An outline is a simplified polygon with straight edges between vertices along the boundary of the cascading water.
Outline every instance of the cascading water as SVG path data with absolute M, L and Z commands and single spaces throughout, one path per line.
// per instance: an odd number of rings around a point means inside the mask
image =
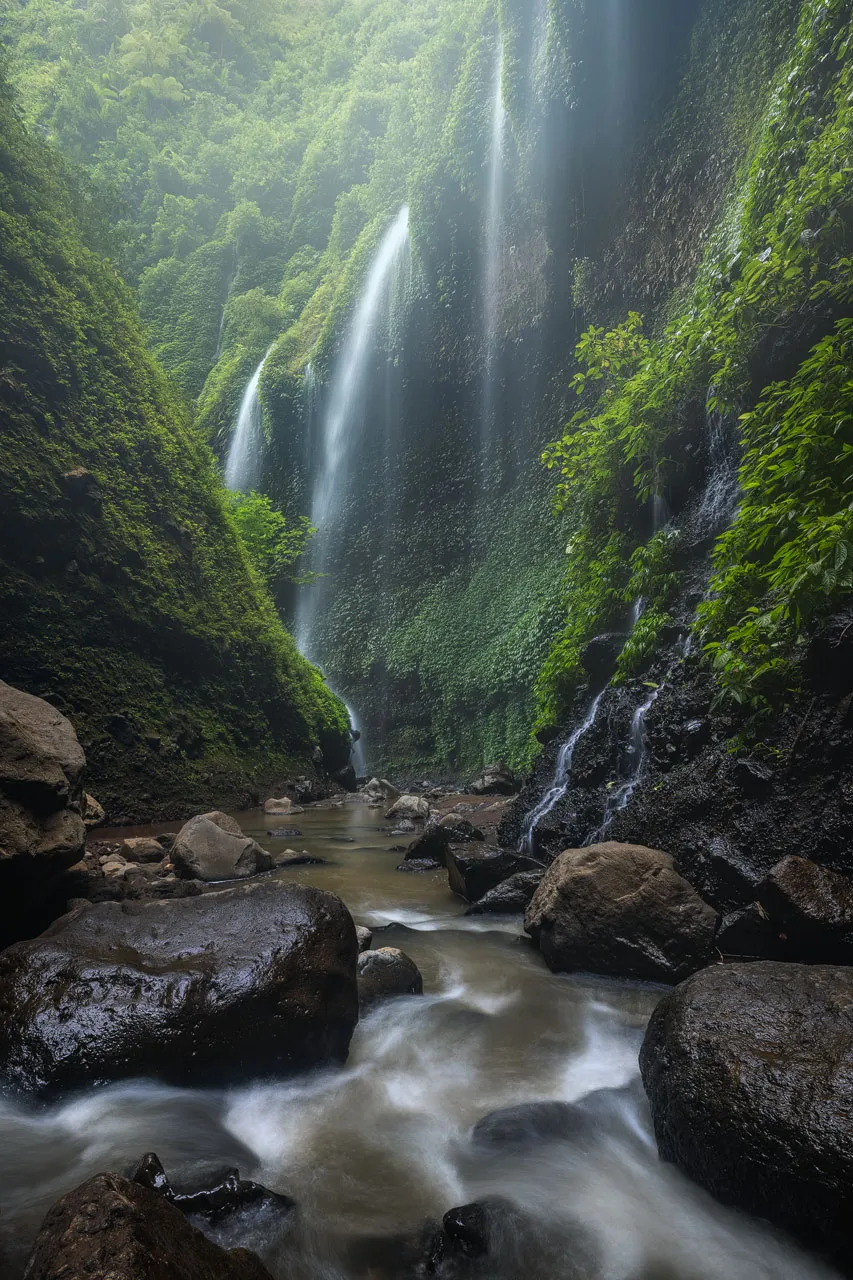
M 738 431 L 738 412 L 726 413 L 717 406 L 715 388 L 709 390 L 706 408 L 706 426 L 708 469 L 706 485 L 698 515 L 698 525 L 701 536 L 708 537 L 723 532 L 736 513 L 740 497 Z
M 367 766 L 361 725 L 356 713 L 349 704 L 345 702 L 354 736 L 351 760 L 352 765 L 358 778 L 365 776 L 367 771 Z
M 382 325 L 391 326 L 393 309 L 404 289 L 395 286 L 407 284 L 407 269 L 411 261 L 408 206 L 402 208 L 378 245 L 341 350 L 315 450 L 316 466 L 310 518 L 317 530 L 312 543 L 308 569 L 319 575 L 325 575 L 336 537 L 341 536 L 340 521 L 347 501 L 350 472 L 367 373 Z M 315 633 L 317 620 L 333 586 L 328 576 L 321 576 L 300 598 L 295 630 L 299 647 L 312 661 L 323 662 Z M 353 763 L 358 773 L 366 770 L 363 741 L 355 744 Z M 316 401 L 317 392 L 312 386 L 311 396 Z M 358 725 L 350 708 L 354 728 Z M 309 365 L 312 384 L 315 375 Z
M 525 821 L 519 848 L 528 854 L 533 851 L 536 830 L 567 793 L 571 780 L 572 765 L 576 748 L 580 740 L 594 725 L 604 693 L 599 693 L 593 701 L 583 722 L 575 729 L 559 752 L 553 781 L 551 786 L 537 806 L 532 810 Z
M 259 395 L 259 385 L 264 366 L 272 348 L 270 347 L 250 379 L 243 396 L 225 467 L 225 485 L 230 490 L 248 492 L 258 487 L 261 478 L 263 439 L 263 413 Z
M 504 209 L 504 147 L 506 123 L 506 110 L 503 99 L 503 76 L 504 60 L 503 47 L 499 46 L 492 105 L 485 229 L 485 251 L 483 276 L 484 342 L 485 357 L 482 402 L 482 445 L 485 452 L 489 443 L 494 423 L 498 323 L 500 315 Z

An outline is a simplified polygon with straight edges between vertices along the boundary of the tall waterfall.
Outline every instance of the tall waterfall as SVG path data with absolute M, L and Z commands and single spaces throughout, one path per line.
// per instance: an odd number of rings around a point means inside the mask
M 496 372 L 495 365 L 498 343 L 498 324 L 500 314 L 504 211 L 504 146 L 506 126 L 506 111 L 503 98 L 503 80 L 504 56 L 502 44 L 498 53 L 493 93 L 485 229 L 485 251 L 483 277 L 484 330 L 484 347 L 485 357 L 482 404 L 482 446 L 487 447 L 492 430 L 496 398 Z
M 253 374 L 244 392 L 227 458 L 225 470 L 225 484 L 228 489 L 248 492 L 257 487 L 261 478 L 263 438 L 263 414 L 259 394 L 259 383 L 264 366 L 272 348 L 270 347 Z
M 368 371 L 383 327 L 391 324 L 394 305 L 407 282 L 406 269 L 411 263 L 408 206 L 402 207 L 379 244 L 366 277 L 357 306 L 346 333 L 330 387 L 325 412 L 315 411 L 319 420 L 319 438 L 312 454 L 316 458 L 310 520 L 318 528 L 312 544 L 309 569 L 324 575 L 346 505 Z M 296 621 L 297 642 L 304 655 L 322 664 L 323 654 L 318 651 L 316 625 L 335 585 L 330 577 L 322 577 L 301 594 Z M 357 769 L 364 764 L 363 744 L 357 743 L 353 762 Z M 350 708 L 354 728 L 358 721 Z

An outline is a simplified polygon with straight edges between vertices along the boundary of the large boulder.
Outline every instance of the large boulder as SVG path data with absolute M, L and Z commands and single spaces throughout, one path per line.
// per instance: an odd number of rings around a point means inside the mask
M 0 1067 L 10 1088 L 19 1092 L 43 1094 L 135 1075 L 152 1075 L 183 1084 L 244 1078 L 254 1073 L 281 1072 L 345 1059 L 357 1017 L 356 932 L 348 911 L 334 895 L 306 886 L 264 880 L 175 901 L 81 903 L 37 939 L 16 944 L 0 956 Z
M 402 995 L 418 995 L 423 993 L 422 977 L 415 962 L 398 948 L 387 947 L 374 950 L 367 949 L 359 955 L 357 965 L 359 1002 L 363 1009 L 381 999 Z
M 757 962 L 714 967 L 697 974 L 665 996 L 653 1014 L 640 1055 L 643 1080 L 651 1105 L 661 1157 L 676 1164 L 720 1200 L 766 1218 L 801 1237 L 807 1244 L 832 1254 L 846 1270 L 853 1266 L 853 974 L 850 968 Z
M 85 758 L 71 723 L 49 703 L 0 681 L 0 947 L 25 934 L 31 913 L 49 898 L 63 872 L 81 859 L 85 843 L 84 811 L 87 802 L 83 786 Z
M 403 795 L 398 798 L 388 810 L 385 815 L 386 820 L 401 819 L 406 819 L 416 822 L 425 822 L 429 819 L 430 811 L 428 802 L 422 797 L 414 795 Z
M 478 844 L 449 846 L 446 854 L 449 884 L 452 891 L 470 902 L 479 901 L 491 890 L 510 877 L 522 872 L 541 870 L 541 866 L 532 859 L 515 852 Z
M 676 984 L 710 961 L 718 915 L 677 872 L 671 857 L 663 852 L 635 845 L 609 842 L 563 852 L 546 872 L 525 914 L 525 929 L 537 943 L 549 967 L 555 971 L 585 970 L 603 974 Z
M 244 835 L 236 821 L 223 813 L 215 811 L 191 818 L 179 832 L 172 851 L 172 861 L 180 874 L 210 882 L 226 881 L 243 878 L 271 869 L 274 865 L 273 858 L 256 841 Z
M 541 869 L 516 873 L 490 890 L 480 899 L 467 908 L 466 915 L 505 914 L 503 915 L 524 914 L 540 883 L 545 870 Z
M 811 962 L 850 964 L 853 960 L 853 885 L 849 877 L 800 857 L 790 856 L 778 863 L 759 886 L 756 895 L 764 914 L 776 933 L 784 938 L 786 958 Z
M 71 1277 L 89 1277 L 93 1280 L 271 1280 L 269 1273 L 256 1254 L 244 1249 L 226 1250 L 218 1247 L 188 1222 L 181 1210 L 155 1190 L 111 1173 L 96 1176 L 61 1198 L 48 1212 L 26 1266 L 26 1280 L 67 1280 Z
M 505 763 L 497 763 L 486 766 L 482 774 L 470 785 L 471 794 L 478 795 L 496 794 L 503 795 L 515 795 L 520 789 L 519 781 Z

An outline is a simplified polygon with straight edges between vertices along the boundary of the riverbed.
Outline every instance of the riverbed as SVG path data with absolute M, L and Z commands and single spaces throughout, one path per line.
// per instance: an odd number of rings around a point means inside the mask
M 100 1088 L 43 1109 L 0 1101 L 0 1240 L 5 1276 L 16 1277 L 43 1215 L 57 1197 L 96 1172 L 127 1171 L 146 1151 L 155 1151 L 178 1181 L 226 1165 L 296 1199 L 300 1210 L 284 1223 L 250 1218 L 221 1242 L 257 1248 L 280 1280 L 370 1280 L 392 1275 L 405 1239 L 452 1207 L 487 1197 L 502 1197 L 520 1209 L 520 1220 L 506 1213 L 506 1252 L 502 1266 L 483 1274 L 530 1280 L 824 1280 L 832 1274 L 779 1235 L 722 1206 L 658 1160 L 636 1065 L 643 1031 L 662 989 L 580 975 L 552 976 L 522 934 L 520 918 L 466 917 L 443 872 L 410 875 L 396 870 L 401 857 L 379 811 L 351 803 L 341 809 L 309 810 L 292 818 L 268 818 L 260 811 L 236 815 L 244 830 L 273 851 L 307 852 L 325 862 L 276 874 L 339 893 L 358 922 L 374 930 L 374 946 L 400 946 L 416 961 L 423 975 L 425 995 L 394 1000 L 375 1008 L 358 1024 L 347 1066 L 286 1080 L 235 1080 L 227 1091 L 178 1089 L 143 1080 Z M 578 1100 L 609 1089 L 595 1131 L 576 1141 L 553 1141 L 522 1150 L 478 1149 L 470 1141 L 470 1126 L 495 1108 L 544 1099 Z M 274 839 L 269 830 L 294 826 L 301 834 Z

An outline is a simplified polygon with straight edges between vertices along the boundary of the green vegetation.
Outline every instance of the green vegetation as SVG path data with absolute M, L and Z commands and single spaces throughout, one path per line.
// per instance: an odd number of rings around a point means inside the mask
M 0 96 L 0 400 L 4 461 L 0 483 L 0 643 L 4 679 L 50 697 L 72 716 L 88 754 L 91 785 L 112 814 L 181 814 L 216 790 L 236 801 L 309 758 L 321 740 L 332 759 L 345 753 L 348 723 L 344 709 L 285 633 L 233 522 L 212 455 L 193 429 L 190 415 L 147 350 L 127 287 L 87 243 L 87 191 L 75 187 L 58 156 L 21 124 L 5 88 Z
M 853 32 L 850 0 L 805 0 L 790 57 L 781 67 L 754 128 L 752 143 L 691 292 L 672 307 L 671 319 L 659 336 L 646 340 L 636 315 L 610 333 L 592 328 L 577 348 L 582 370 L 574 385 L 581 394 L 604 382 L 600 397 L 575 415 L 562 438 L 546 453 L 546 463 L 560 473 L 558 503 L 574 527 L 567 574 L 567 625 L 545 665 L 539 686 L 541 722 L 557 719 L 579 677 L 578 658 L 583 642 L 624 603 L 642 592 L 649 605 L 642 630 L 623 656 L 623 675 L 652 648 L 677 583 L 671 550 L 660 536 L 646 547 L 649 498 L 676 485 L 684 462 L 685 418 L 701 416 L 708 387 L 713 389 L 711 405 L 732 409 L 759 394 L 757 408 L 741 418 L 745 451 L 741 473 L 744 501 L 736 520 L 715 549 L 711 599 L 701 607 L 696 625 L 714 664 L 723 694 L 759 713 L 796 682 L 797 641 L 851 590 L 851 352 L 848 320 L 832 332 L 834 318 L 853 308 Z M 786 361 L 785 338 L 795 350 L 799 333 L 821 332 L 827 333 L 792 377 L 772 381 Z
M 287 582 L 305 583 L 311 580 L 310 576 L 300 577 L 293 572 L 296 563 L 305 550 L 307 543 L 315 530 L 304 516 L 291 525 L 266 495 L 254 491 L 248 494 L 233 492 L 227 493 L 227 501 L 234 523 L 252 563 L 269 590 L 273 592 Z

